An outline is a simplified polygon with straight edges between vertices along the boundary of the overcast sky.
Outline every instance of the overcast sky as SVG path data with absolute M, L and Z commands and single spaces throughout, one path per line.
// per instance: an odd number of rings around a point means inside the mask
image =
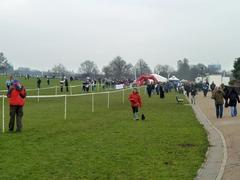
M 96 62 L 100 69 L 111 61 L 115 57 L 119 55 L 125 60 L 134 64 L 139 58 L 143 58 L 152 68 L 157 64 L 168 64 L 176 68 L 176 61 L 185 57 L 189 58 L 191 64 L 195 64 L 200 62 L 206 64 L 217 63 L 221 63 L 224 69 L 231 69 L 235 58 L 240 56 L 240 1 L 238 0 L 0 0 L 0 49 L 15 67 L 28 67 L 36 69 L 45 70 L 51 69 L 56 64 L 61 63 L 71 70 L 77 71 L 78 68 L 83 61 L 88 59 Z

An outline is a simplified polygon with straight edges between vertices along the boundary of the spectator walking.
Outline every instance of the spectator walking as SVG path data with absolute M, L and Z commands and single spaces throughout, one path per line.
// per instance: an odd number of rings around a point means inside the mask
M 66 92 L 70 91 L 69 90 L 68 88 L 69 86 L 68 80 L 65 76 L 64 78 L 64 83 L 66 88 Z
M 47 78 L 47 84 L 49 87 L 50 84 L 50 80 L 48 76 Z
M 209 85 L 207 83 L 203 83 L 202 89 L 203 91 L 204 97 L 206 97 L 209 90 Z
M 195 96 L 197 95 L 197 90 L 194 84 L 192 84 L 190 89 L 191 95 L 191 103 L 193 104 L 197 103 L 196 102 Z
M 236 88 L 232 88 L 228 95 L 229 100 L 228 105 L 230 106 L 231 116 L 233 117 L 237 116 L 237 110 L 236 105 L 237 107 L 237 101 L 239 104 L 240 100 L 237 92 L 235 89 Z
M 219 88 L 216 89 L 218 90 L 214 90 L 213 93 L 212 97 L 215 101 L 216 113 L 216 117 L 218 118 L 222 118 L 223 116 L 223 111 L 224 97 L 224 93 L 222 89 L 221 88 L 220 86 Z
M 128 98 L 131 104 L 133 115 L 134 120 L 139 120 L 138 114 L 139 108 L 140 107 L 142 107 L 142 101 L 137 89 L 138 88 L 134 88 L 132 92 L 129 96 L 129 98 Z
M 22 128 L 22 127 L 23 107 L 25 103 L 26 92 L 25 88 L 21 85 L 19 81 L 15 80 L 14 80 L 10 88 L 9 89 L 7 94 L 8 100 L 10 107 L 10 117 L 9 128 L 9 132 L 13 132 L 14 131 L 15 117 L 16 119 L 16 123 L 17 125 L 16 132 L 21 132 Z
M 7 90 L 9 90 L 11 85 L 13 82 L 13 76 L 10 76 L 8 80 L 7 79 L 6 84 Z
M 37 81 L 37 88 L 39 88 L 40 90 L 41 84 L 41 80 L 38 76 Z
M 60 91 L 63 92 L 63 87 L 65 82 L 63 78 L 60 80 Z
M 213 92 L 216 86 L 214 82 L 215 81 L 213 81 L 210 86 L 211 91 Z
M 157 83 L 156 87 L 156 91 L 157 95 L 159 95 L 160 89 L 160 83 Z
M 226 87 L 223 83 L 221 86 L 224 93 L 225 104 L 225 108 L 227 108 L 229 106 L 228 103 L 228 99 L 229 91 L 228 87 Z
M 152 86 L 150 82 L 148 83 L 146 89 L 147 87 L 147 93 L 149 97 L 150 98 L 152 94 Z
M 160 85 L 159 89 L 160 91 L 160 98 L 164 98 L 165 97 L 164 92 L 163 85 Z

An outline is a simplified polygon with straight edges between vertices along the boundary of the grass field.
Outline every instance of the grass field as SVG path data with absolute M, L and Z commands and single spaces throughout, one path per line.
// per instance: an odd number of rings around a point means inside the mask
M 121 180 L 130 179 L 170 179 L 189 180 L 194 178 L 204 159 L 208 144 L 207 140 L 207 136 L 203 128 L 196 119 L 190 106 L 175 103 L 175 93 L 167 94 L 166 99 L 160 99 L 157 95 L 150 98 L 144 95 L 142 89 L 143 105 L 142 111 L 146 114 L 146 121 L 133 121 L 130 107 L 127 99 L 127 95 L 130 91 L 126 92 L 125 103 L 122 103 L 122 92 L 115 93 L 110 95 L 110 109 L 107 108 L 107 95 L 95 95 L 95 112 L 91 113 L 91 96 L 71 97 L 68 98 L 68 117 L 65 121 L 63 117 L 64 111 L 64 98 L 59 98 L 41 99 L 39 103 L 34 99 L 28 99 L 24 111 L 24 128 L 22 133 L 8 133 L 0 134 L 0 149 L 1 153 L 0 164 L 0 179 L 6 180 L 23 179 L 33 180 L 38 179 L 117 179 Z M 35 87 L 35 81 L 25 82 L 26 86 L 30 88 Z M 6 102 L 6 112 L 5 114 L 8 118 L 8 107 Z

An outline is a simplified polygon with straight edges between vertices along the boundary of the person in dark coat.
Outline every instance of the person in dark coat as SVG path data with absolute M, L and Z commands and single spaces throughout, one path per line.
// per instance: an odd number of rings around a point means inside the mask
M 40 88 L 41 84 L 41 80 L 38 76 L 37 81 L 37 88 Z
M 229 88 L 222 84 L 221 86 L 224 92 L 225 106 L 226 109 L 229 105 L 228 104 L 228 102 Z
M 214 91 L 216 86 L 214 82 L 215 81 L 213 81 L 210 86 L 211 91 L 213 92 Z
M 189 83 L 187 83 L 184 85 L 184 89 L 186 92 L 187 97 L 189 98 L 190 90 L 191 89 Z
M 160 83 L 158 83 L 156 87 L 156 91 L 157 95 L 159 95 L 160 89 Z
M 160 90 L 159 88 L 160 92 L 160 98 L 164 98 L 165 97 L 164 92 L 163 85 L 160 85 Z
M 206 97 L 209 90 L 209 85 L 207 83 L 203 83 L 202 88 L 204 95 L 204 97 Z
M 191 95 L 191 103 L 193 104 L 197 103 L 196 102 L 195 96 L 197 95 L 197 90 L 195 86 L 195 84 L 191 84 L 191 89 L 190 87 L 191 91 L 190 89 Z
M 70 90 L 68 89 L 69 85 L 68 80 L 65 76 L 64 81 L 64 83 L 66 88 L 66 92 L 68 92 Z
M 235 89 L 236 88 L 232 88 L 228 95 L 228 99 L 229 99 L 228 105 L 230 106 L 231 114 L 232 118 L 233 117 L 237 116 L 237 110 L 236 105 L 237 107 L 237 101 L 239 104 L 240 100 L 238 94 Z
M 150 98 L 152 94 L 152 87 L 151 83 L 147 84 L 147 85 L 146 89 L 147 87 L 147 91 L 149 98 Z
M 47 85 L 50 85 L 50 80 L 51 79 L 47 78 Z

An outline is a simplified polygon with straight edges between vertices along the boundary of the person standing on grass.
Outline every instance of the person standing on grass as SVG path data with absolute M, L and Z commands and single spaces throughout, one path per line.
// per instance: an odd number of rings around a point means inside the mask
M 152 94 L 152 86 L 151 82 L 148 82 L 146 89 L 147 89 L 147 93 L 149 97 L 150 98 Z
M 63 78 L 62 78 L 59 83 L 60 83 L 60 91 L 63 92 L 63 87 L 65 82 Z
M 70 91 L 69 90 L 68 87 L 69 85 L 68 80 L 65 76 L 64 78 L 64 83 L 66 88 L 66 92 Z
M 131 104 L 133 115 L 134 120 L 139 120 L 138 114 L 139 108 L 140 107 L 142 107 L 142 102 L 141 97 L 138 92 L 137 88 L 134 88 L 132 92 L 129 96 L 129 98 L 128 98 Z
M 10 89 L 11 85 L 13 82 L 13 76 L 11 76 L 10 75 L 9 80 L 6 81 L 6 86 L 8 91 Z
M 160 88 L 160 98 L 164 99 L 163 98 L 165 97 L 164 92 L 163 85 L 161 83 Z
M 47 84 L 49 87 L 50 84 L 50 80 L 48 76 L 47 78 Z
M 37 88 L 40 88 L 41 84 L 41 80 L 38 76 L 37 81 Z
M 13 132 L 14 129 L 15 119 L 16 118 L 17 127 L 16 132 L 21 132 L 22 128 L 22 127 L 23 107 L 25 103 L 26 92 L 25 88 L 21 85 L 19 81 L 15 80 L 14 80 L 12 84 L 12 85 L 8 91 L 7 95 L 9 104 L 10 106 L 10 117 L 9 128 L 9 132 Z
M 240 100 L 237 92 L 235 89 L 236 88 L 232 88 L 230 92 L 227 97 L 229 98 L 228 106 L 230 106 L 231 114 L 232 118 L 233 117 L 237 116 L 237 110 L 236 105 L 237 107 L 237 101 L 239 104 Z
M 223 116 L 223 109 L 224 99 L 224 95 L 225 95 L 222 89 L 220 88 L 222 87 L 218 87 L 216 91 L 215 89 L 213 92 L 212 99 L 216 100 L 215 101 L 216 113 L 216 117 L 218 118 L 222 118 Z

